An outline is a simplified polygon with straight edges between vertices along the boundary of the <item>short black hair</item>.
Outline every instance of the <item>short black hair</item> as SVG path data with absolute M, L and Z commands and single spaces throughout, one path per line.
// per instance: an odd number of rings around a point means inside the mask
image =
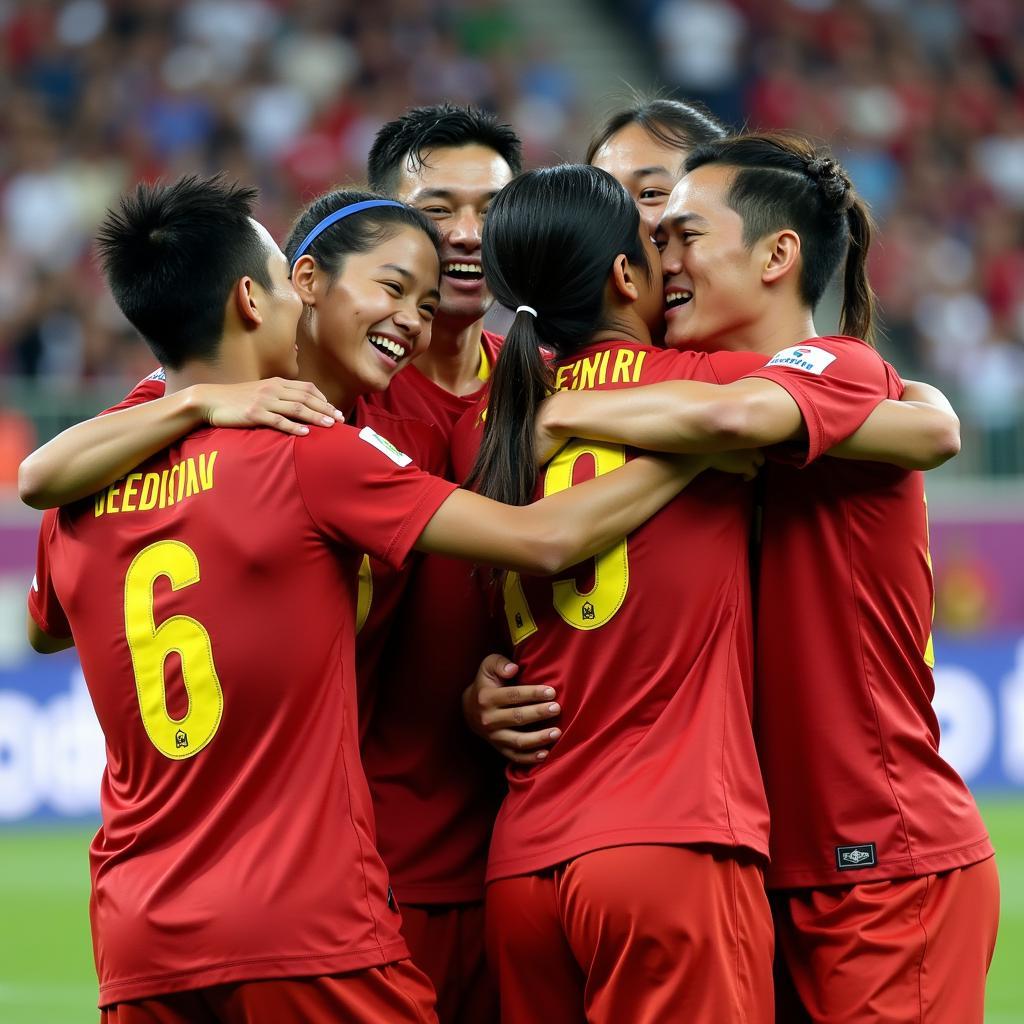
M 377 134 L 369 155 L 367 172 L 370 189 L 390 195 L 395 195 L 402 168 L 408 160 L 416 168 L 423 166 L 425 152 L 435 148 L 454 147 L 476 144 L 491 148 L 507 163 L 514 177 L 522 171 L 522 143 L 511 126 L 498 120 L 492 113 L 469 106 L 459 106 L 446 102 L 440 104 L 413 108 L 400 117 L 385 124 Z
M 636 92 L 632 103 L 610 115 L 593 137 L 587 149 L 585 163 L 592 164 L 597 153 L 614 135 L 630 124 L 637 124 L 655 140 L 667 146 L 687 151 L 698 145 L 723 138 L 729 134 L 727 126 L 699 102 L 678 100 L 665 97 L 650 97 Z
M 117 208 L 108 211 L 95 238 L 103 271 L 119 308 L 147 342 L 158 361 L 174 370 L 194 359 L 208 359 L 217 352 L 223 332 L 225 304 L 238 279 L 249 276 L 267 290 L 273 287 L 268 264 L 270 251 L 250 220 L 258 190 L 230 181 L 220 174 L 208 179 L 186 174 L 171 184 L 139 184 L 133 193 L 122 195 Z

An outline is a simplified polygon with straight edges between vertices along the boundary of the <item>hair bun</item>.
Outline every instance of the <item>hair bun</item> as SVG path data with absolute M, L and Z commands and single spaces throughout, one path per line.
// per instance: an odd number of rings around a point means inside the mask
M 817 157 L 808 162 L 807 167 L 808 174 L 815 180 L 827 204 L 837 210 L 846 210 L 852 203 L 852 183 L 839 164 L 829 157 Z

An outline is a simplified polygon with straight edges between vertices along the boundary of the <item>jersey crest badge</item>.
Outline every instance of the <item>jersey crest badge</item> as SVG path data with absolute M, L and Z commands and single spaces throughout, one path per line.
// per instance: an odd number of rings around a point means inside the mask
M 837 357 L 833 354 L 815 346 L 804 345 L 794 347 L 780 351 L 766 364 L 767 368 L 775 366 L 800 370 L 820 376 L 824 371 Z
M 412 462 L 412 458 L 401 451 L 389 441 L 371 428 L 366 425 L 359 433 L 359 438 L 370 444 L 386 456 L 397 465 L 401 467 L 407 466 Z
M 846 846 L 835 847 L 836 865 L 836 870 L 843 871 L 867 868 L 876 866 L 877 860 L 876 845 L 871 843 Z

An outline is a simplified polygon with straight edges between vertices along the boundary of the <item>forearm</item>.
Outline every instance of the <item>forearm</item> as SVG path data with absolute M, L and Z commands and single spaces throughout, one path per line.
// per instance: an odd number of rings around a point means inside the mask
M 584 437 L 628 445 L 648 450 L 682 454 L 713 453 L 766 446 L 799 436 L 804 428 L 800 410 L 785 390 L 773 382 L 756 378 L 745 378 L 725 386 L 695 381 L 669 381 L 636 388 L 602 391 L 560 392 L 543 404 L 538 432 L 562 439 Z
M 956 455 L 960 449 L 959 421 L 951 405 L 942 393 L 929 385 L 908 381 L 903 401 L 887 400 L 882 402 L 855 433 L 829 451 L 829 455 L 847 459 L 883 462 L 914 470 L 934 469 Z
M 644 522 L 672 498 L 705 467 L 702 459 L 643 458 L 632 460 L 627 466 L 524 506 L 508 506 L 465 491 L 455 491 L 431 519 L 416 545 L 420 550 L 463 558 L 479 563 L 542 576 L 555 573 L 604 550 Z
M 25 459 L 19 469 L 19 495 L 25 503 L 37 509 L 56 507 L 83 498 L 112 483 L 163 448 L 196 427 L 203 419 L 194 389 L 189 388 L 175 394 L 128 409 L 82 422 L 64 431 Z

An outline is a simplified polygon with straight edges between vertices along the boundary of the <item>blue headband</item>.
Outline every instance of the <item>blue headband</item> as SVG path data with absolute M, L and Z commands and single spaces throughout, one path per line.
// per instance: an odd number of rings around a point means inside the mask
M 294 266 L 297 261 L 306 251 L 316 238 L 332 225 L 344 218 L 367 209 L 378 207 L 390 207 L 405 208 L 405 204 L 391 200 L 379 199 L 377 200 L 367 200 L 348 205 L 330 214 L 324 218 L 312 229 L 299 246 L 291 260 L 290 266 Z

